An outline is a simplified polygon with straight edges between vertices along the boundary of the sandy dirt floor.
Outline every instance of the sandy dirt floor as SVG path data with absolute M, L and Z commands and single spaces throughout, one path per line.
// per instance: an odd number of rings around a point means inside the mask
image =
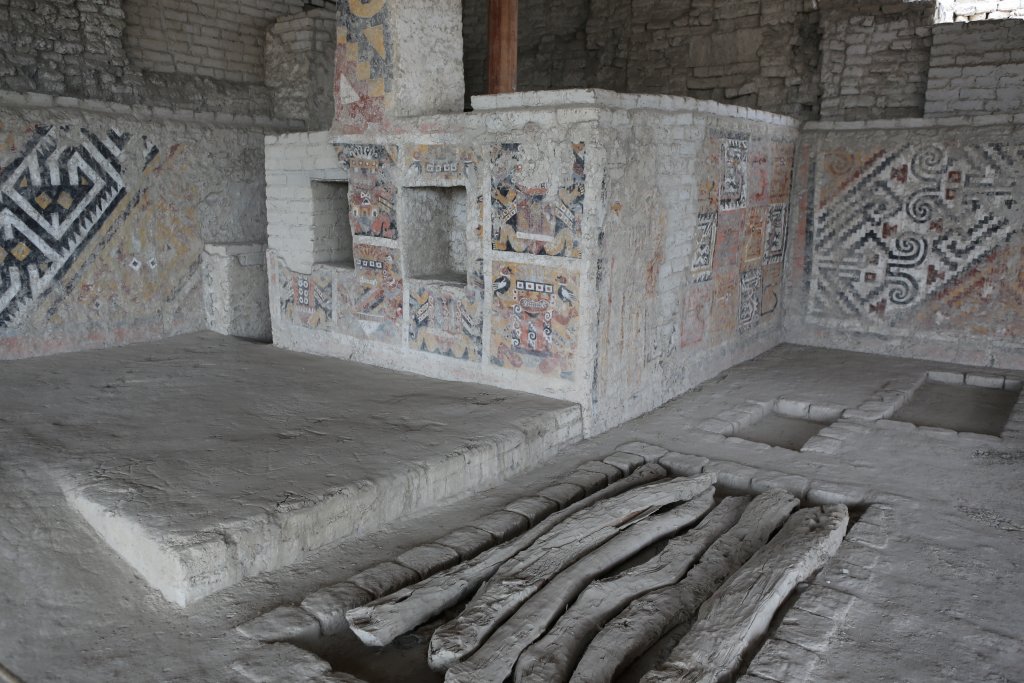
M 277 605 L 297 603 L 306 594 L 444 533 L 550 483 L 582 461 L 609 454 L 624 442 L 644 441 L 676 451 L 798 475 L 859 490 L 891 502 L 896 520 L 879 562 L 857 590 L 857 598 L 814 673 L 818 681 L 944 681 L 1002 683 L 1024 680 L 1024 535 L 1024 439 L 975 436 L 893 420 L 845 419 L 831 425 L 842 435 L 828 452 L 770 447 L 709 431 L 708 424 L 753 401 L 769 403 L 781 398 L 856 410 L 889 386 L 918 386 L 928 371 L 959 369 L 942 364 L 784 345 L 728 371 L 649 414 L 598 437 L 564 449 L 555 460 L 488 490 L 363 536 L 313 551 L 294 565 L 249 578 L 183 609 L 170 604 L 108 547 L 66 501 L 55 475 L 77 456 L 76 443 L 108 451 L 123 464 L 145 443 L 138 435 L 158 421 L 166 442 L 182 449 L 218 448 L 209 433 L 189 427 L 198 416 L 185 391 L 167 378 L 179 399 L 163 405 L 167 414 L 153 415 L 152 404 L 110 406 L 97 391 L 104 381 L 91 371 L 87 353 L 80 368 L 66 355 L 52 370 L 32 369 L 50 359 L 5 364 L 0 459 L 0 662 L 27 683 L 42 681 L 237 681 L 232 663 L 258 647 L 232 628 Z M 295 442 L 275 435 L 305 425 L 305 411 L 283 411 L 293 416 L 281 424 L 265 423 L 256 412 L 249 426 L 278 449 L 275 458 L 285 469 L 264 476 L 287 490 Z M 255 385 L 226 371 L 223 348 L 212 340 L 185 355 L 215 372 L 219 390 L 246 398 Z M 928 415 L 937 424 L 951 423 L 963 411 L 938 397 Z M 421 411 L 381 405 L 392 421 L 444 421 Z M 401 680 L 402 657 L 378 657 L 380 680 Z M 316 391 L 322 373 L 291 380 L 293 396 Z M 362 443 L 371 427 L 362 432 L 324 431 L 337 444 Z M 399 644 L 413 656 L 423 645 L 414 635 Z M 221 421 L 215 403 L 206 403 L 207 421 Z M 359 462 L 372 462 L 374 447 L 361 446 Z M 451 433 L 447 425 L 432 432 L 438 440 Z M 434 389 L 427 389 L 420 399 L 432 404 Z M 76 407 L 76 396 L 90 405 Z M 125 372 L 121 387 L 133 378 Z

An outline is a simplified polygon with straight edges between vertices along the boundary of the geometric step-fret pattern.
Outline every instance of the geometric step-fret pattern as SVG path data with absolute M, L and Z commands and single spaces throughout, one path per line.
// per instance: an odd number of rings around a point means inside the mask
M 112 129 L 102 135 L 94 135 L 85 129 L 69 134 L 69 127 L 40 126 L 21 157 L 8 166 L 0 177 L 0 326 L 11 326 L 34 300 L 39 298 L 71 263 L 86 242 L 104 222 L 125 193 L 121 159 L 129 136 Z
M 814 215 L 813 257 L 810 307 L 812 315 L 844 319 L 854 316 L 892 318 L 935 296 L 1022 229 L 1021 207 L 1013 199 L 1017 177 L 1024 168 L 1024 147 L 1002 143 L 988 143 L 956 147 L 933 144 L 907 144 L 893 152 L 871 155 L 861 168 L 843 168 L 841 174 L 850 179 L 833 197 L 825 197 Z M 826 160 L 834 166 L 838 153 L 831 151 Z

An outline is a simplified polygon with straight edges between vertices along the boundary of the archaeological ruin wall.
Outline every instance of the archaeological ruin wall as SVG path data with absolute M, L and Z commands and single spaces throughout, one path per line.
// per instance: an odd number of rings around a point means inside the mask
M 940 24 L 934 27 L 933 44 L 930 53 L 925 109 L 925 115 L 932 117 L 1001 114 L 1016 114 L 1024 104 L 1024 21 L 999 21 Z
M 267 292 L 263 136 L 269 132 L 327 126 L 333 117 L 332 68 L 335 39 L 334 3 L 257 2 L 241 9 L 223 4 L 97 2 L 0 3 L 0 358 L 22 357 L 154 339 L 207 328 L 248 337 L 270 338 Z
M 331 3 L 259 2 L 227 24 L 225 7 L 101 1 L 57 4 L 38 16 L 15 2 L 1 7 L 0 178 L 2 313 L 0 355 L 11 357 L 115 344 L 201 329 L 267 339 L 271 315 L 278 344 L 450 378 L 518 388 L 587 404 L 591 428 L 649 409 L 729 365 L 783 341 L 1019 366 L 1017 290 L 984 274 L 1019 267 L 1019 50 L 1024 24 L 1005 6 L 945 16 L 949 4 L 801 2 L 562 4 L 558 9 L 524 0 L 520 40 L 520 90 L 519 95 L 466 98 L 482 90 L 484 2 L 361 2 L 335 9 Z M 831 229 L 839 211 L 860 211 L 852 244 Z M 934 157 L 946 176 L 938 182 L 913 159 Z M 581 85 L 666 94 L 632 95 L 567 87 Z M 906 267 L 911 242 L 928 252 L 922 262 Z M 920 193 L 941 197 L 926 221 Z M 706 101 L 749 104 L 775 114 Z
M 472 112 L 460 113 L 465 92 L 455 70 L 475 58 L 462 45 L 457 3 L 449 2 L 448 12 L 379 2 L 340 14 L 336 121 L 331 132 L 271 137 L 267 145 L 271 305 L 275 344 L 444 378 L 494 384 L 584 404 L 588 431 L 597 431 L 654 407 L 722 370 L 784 340 L 984 364 L 1020 365 L 1015 282 L 1004 292 L 991 279 L 992 268 L 1019 271 L 1018 157 L 1011 117 L 986 146 L 965 146 L 963 122 L 921 119 L 803 124 L 779 115 L 681 97 L 618 94 L 601 90 L 540 91 L 472 98 Z M 845 41 L 828 60 L 839 65 L 835 110 L 869 117 L 921 115 L 927 90 L 934 4 L 915 3 L 871 21 L 865 6 L 825 5 L 820 20 Z M 898 84 L 892 66 L 901 59 L 922 78 Z M 854 80 L 875 99 L 855 107 Z M 884 55 L 871 47 L 870 36 L 891 46 Z
M 265 217 L 260 181 L 263 152 L 259 131 L 156 118 L 131 109 L 127 114 L 56 107 L 16 107 L 0 104 L 0 172 L 0 357 L 21 357 L 158 338 L 208 328 L 203 291 L 202 254 L 207 243 L 261 241 Z
M 404 120 L 405 132 L 373 136 L 373 143 L 356 142 L 359 136 L 336 136 L 334 154 L 322 135 L 283 135 L 267 145 L 272 310 L 275 344 L 433 375 L 516 388 L 584 403 L 594 428 L 652 408 L 716 372 L 779 343 L 783 258 L 786 242 L 789 184 L 798 123 L 783 117 L 680 98 L 618 95 L 599 90 L 477 97 L 473 114 Z
M 520 0 L 521 28 L 519 42 L 519 88 L 523 90 L 599 88 L 623 92 L 688 96 L 761 109 L 805 119 L 818 117 L 818 14 L 815 1 L 745 0 L 718 3 L 701 1 L 615 2 L 600 0 L 548 3 L 537 0 Z M 486 88 L 486 0 L 467 0 L 463 4 L 466 84 L 468 94 L 482 94 Z
M 935 8 L 932 2 L 890 2 L 886 3 L 842 0 L 821 1 L 820 116 L 822 120 L 856 120 L 922 116 L 928 80 L 928 67 Z
M 338 58 L 338 116 L 332 133 L 285 135 L 268 138 L 267 161 L 271 302 L 275 344 L 434 376 L 520 389 L 584 404 L 588 430 L 596 431 L 650 409 L 721 370 L 776 345 L 781 340 L 781 305 L 790 182 L 799 122 L 782 116 L 691 99 L 582 90 L 473 97 L 474 111 L 461 114 L 462 82 L 442 66 L 462 60 L 457 3 L 449 2 L 450 15 L 381 3 L 341 17 Z M 437 58 L 417 61 L 425 42 Z
M 808 125 L 802 140 L 795 183 L 798 188 L 789 271 L 792 279 L 786 328 L 789 341 L 870 352 L 961 362 L 983 366 L 1019 368 L 1024 364 L 1024 228 L 1024 145 L 1019 127 L 1007 116 L 1003 124 L 978 127 L 944 119 Z

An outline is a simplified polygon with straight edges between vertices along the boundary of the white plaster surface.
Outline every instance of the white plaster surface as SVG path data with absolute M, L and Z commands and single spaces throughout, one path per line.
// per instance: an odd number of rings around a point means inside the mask
M 398 370 L 531 392 L 583 405 L 584 432 L 589 436 L 645 412 L 733 364 L 767 350 L 782 340 L 781 317 L 767 311 L 742 329 L 722 322 L 723 333 L 683 341 L 681 330 L 703 329 L 705 312 L 681 305 L 680 296 L 694 283 L 690 272 L 699 212 L 698 188 L 720 168 L 704 171 L 707 132 L 725 131 L 759 141 L 795 142 L 799 121 L 782 115 L 685 97 L 621 94 L 598 88 L 474 97 L 475 112 L 399 118 L 392 129 L 371 134 L 333 135 L 322 132 L 266 138 L 269 260 L 272 286 L 271 313 L 275 344 L 287 349 L 334 356 Z M 412 341 L 412 302 L 383 327 L 394 328 L 383 341 L 368 332 L 353 302 L 358 271 L 336 267 L 317 268 L 325 291 L 337 292 L 332 305 L 314 325 L 285 314 L 293 273 L 311 274 L 318 264 L 309 182 L 333 169 L 337 179 L 351 180 L 330 143 L 338 147 L 372 144 L 391 148 L 398 221 L 397 240 L 355 235 L 353 242 L 394 249 L 402 275 L 402 301 L 415 295 L 417 258 L 430 240 L 409 198 L 429 182 L 448 187 L 465 184 L 468 201 L 465 259 L 456 272 L 468 274 L 466 290 L 479 314 L 479 352 L 469 359 L 426 351 Z M 578 249 L 536 254 L 495 249 L 494 182 L 503 182 L 492 158 L 497 144 L 521 144 L 523 170 L 519 182 L 535 187 L 565 184 L 573 167 L 572 144 L 583 144 L 585 179 L 578 224 Z M 502 361 L 507 320 L 494 293 L 495 270 L 511 265 L 546 269 L 538 276 L 575 283 L 573 322 L 566 327 L 564 348 L 551 355 L 558 372 Z M 433 179 L 413 173 L 412 156 L 420 145 L 448 146 L 474 162 L 454 176 Z M 720 305 L 720 320 L 739 318 L 739 303 L 736 297 Z M 446 221 L 457 231 L 462 220 Z M 725 264 L 732 254 L 714 257 Z M 552 199 L 550 209 L 566 205 Z M 739 266 L 729 277 L 739 279 Z M 274 263 L 281 279 L 276 285 Z
M 41 421 L 54 431 L 47 447 L 51 472 L 71 504 L 118 553 L 169 600 L 182 606 L 248 576 L 291 564 L 313 548 L 378 529 L 383 524 L 448 499 L 456 499 L 536 464 L 581 434 L 580 410 L 571 404 L 465 384 L 430 383 L 420 378 L 292 353 L 205 333 L 117 351 L 52 357 L 3 367 L 7 387 L 23 387 L 23 392 L 7 391 L 0 412 L 12 430 L 5 442 L 11 450 L 29 449 Z M 74 375 L 74 390 L 66 383 Z
M 219 333 L 266 341 L 271 340 L 271 329 L 265 245 L 260 243 L 212 243 L 205 246 L 202 259 L 204 304 L 208 329 Z
M 759 470 L 754 486 L 788 477 L 822 491 L 837 484 L 871 501 L 886 501 L 891 507 L 886 539 L 870 524 L 856 534 L 857 544 L 875 543 L 878 559 L 848 554 L 826 578 L 839 590 L 815 583 L 797 605 L 829 607 L 836 631 L 815 644 L 816 664 L 808 680 L 824 682 L 1013 681 L 1024 667 L 1019 606 L 1024 600 L 1023 552 L 1024 504 L 1018 492 L 1024 475 L 1024 433 L 1008 428 L 1003 439 L 943 434 L 891 421 L 842 420 L 837 424 L 850 427 L 837 453 L 795 452 L 777 448 L 757 449 L 699 429 L 700 422 L 753 401 L 771 401 L 779 397 L 852 409 L 871 399 L 889 382 L 912 387 L 929 371 L 972 372 L 968 367 L 785 345 L 728 371 L 649 414 L 561 452 L 557 460 L 482 493 L 391 526 L 387 530 L 318 550 L 288 568 L 251 577 L 182 611 L 170 605 L 118 558 L 66 504 L 50 473 L 58 462 L 72 460 L 55 403 L 6 400 L 0 427 L 7 436 L 0 454 L 0 663 L 27 681 L 241 681 L 235 661 L 259 661 L 255 644 L 233 628 L 280 605 L 296 604 L 306 595 L 439 536 L 552 483 L 581 462 L 614 452 L 619 445 L 638 441 Z M 123 453 L 142 453 L 136 437 L 146 412 L 124 409 L 75 430 Z M 428 674 L 416 676 L 417 650 L 413 648 L 371 655 L 375 681 L 437 681 Z M 75 380 L 19 362 L 3 366 L 5 380 L 22 372 L 36 382 L 62 383 L 84 399 L 88 386 L 107 384 L 79 366 Z M 197 366 L 229 365 L 228 354 L 193 351 L 178 356 Z M 169 406 L 165 422 L 184 425 L 191 414 L 184 401 Z M 342 638 L 324 652 L 334 663 L 345 660 L 347 643 Z M 243 375 L 224 373 L 216 381 L 239 388 L 248 386 Z M 190 432 L 180 427 L 167 437 L 187 444 Z M 1024 419 L 1020 403 L 1010 425 Z M 1019 380 L 1020 373 L 1000 373 Z

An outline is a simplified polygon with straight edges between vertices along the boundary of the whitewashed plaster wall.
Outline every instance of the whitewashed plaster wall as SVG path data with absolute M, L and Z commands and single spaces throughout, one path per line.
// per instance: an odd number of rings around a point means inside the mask
M 785 248 L 785 215 L 797 122 L 780 116 L 684 98 L 621 95 L 603 91 L 558 91 L 475 98 L 474 113 L 396 120 L 387 133 L 288 135 L 267 139 L 267 164 L 272 316 L 275 344 L 443 378 L 486 383 L 575 401 L 584 405 L 588 431 L 596 432 L 648 410 L 732 364 L 768 349 L 781 339 L 776 302 L 761 308 L 766 281 L 781 284 L 781 254 L 766 256 L 770 217 L 776 220 L 775 251 Z M 452 187 L 465 189 L 465 215 L 450 218 L 465 240 L 462 274 L 458 281 L 415 277 L 423 219 L 409 211 L 408 196 Z M 346 183 L 350 220 L 341 239 L 352 240 L 347 262 L 332 261 L 339 235 L 324 234 L 314 197 L 318 182 Z M 694 265 L 696 249 L 716 250 L 716 233 L 700 220 L 723 215 L 715 264 Z M 771 160 L 777 156 L 779 165 L 775 215 L 770 211 Z M 720 208 L 719 193 L 737 195 Z

